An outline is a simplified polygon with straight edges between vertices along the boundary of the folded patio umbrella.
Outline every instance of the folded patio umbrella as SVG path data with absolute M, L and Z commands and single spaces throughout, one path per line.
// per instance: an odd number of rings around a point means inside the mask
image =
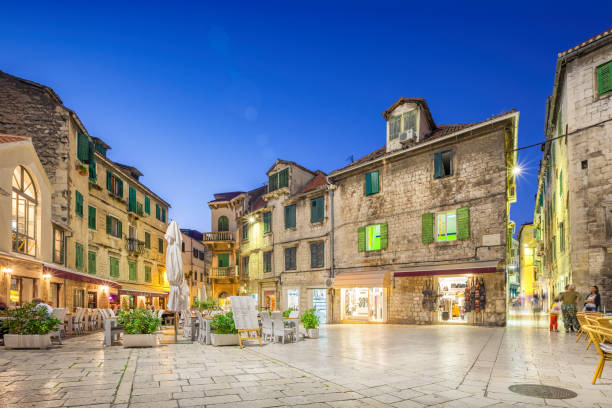
M 170 291 L 167 308 L 172 311 L 178 312 L 188 310 L 189 308 L 189 288 L 185 279 L 181 254 L 182 238 L 177 221 L 172 221 L 168 227 L 165 238 L 168 243 L 166 257 L 166 272 L 168 281 L 170 285 Z

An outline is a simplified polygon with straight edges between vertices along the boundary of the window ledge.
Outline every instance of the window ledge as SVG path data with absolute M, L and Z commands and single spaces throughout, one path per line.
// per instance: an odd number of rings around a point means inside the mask
M 321 221 L 311 222 L 310 224 L 313 226 L 322 226 L 326 221 L 326 219 L 325 219 Z

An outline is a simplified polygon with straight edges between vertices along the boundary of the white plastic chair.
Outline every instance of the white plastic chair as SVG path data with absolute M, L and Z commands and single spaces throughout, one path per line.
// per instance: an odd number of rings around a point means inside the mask
M 263 311 L 259 314 L 261 315 L 262 323 L 262 337 L 263 337 L 265 341 L 267 338 L 271 338 L 274 336 L 273 329 L 273 324 L 268 311 Z
M 65 308 L 55 308 L 52 312 L 52 316 L 60 320 L 62 322 L 61 323 L 57 330 L 53 332 L 50 332 L 50 337 L 53 338 L 57 337 L 59 344 L 62 344 L 61 340 L 62 334 L 62 332 L 65 338 L 65 325 L 64 321 L 67 311 Z
M 82 334 L 83 326 L 82 327 L 84 310 L 83 308 L 77 308 L 75 315 L 74 314 L 72 318 L 73 320 L 72 326 L 72 330 L 75 335 L 78 334 Z
M 285 327 L 281 312 L 272 312 L 273 334 L 274 339 L 275 343 L 278 337 L 282 337 L 282 342 L 284 345 L 286 336 L 292 338 L 295 332 L 294 329 L 289 327 Z

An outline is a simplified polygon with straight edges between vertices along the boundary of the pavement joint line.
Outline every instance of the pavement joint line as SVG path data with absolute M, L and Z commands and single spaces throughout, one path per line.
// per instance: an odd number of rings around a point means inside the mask
M 505 328 L 502 332 L 502 335 L 500 339 L 498 349 L 495 356 L 495 359 L 491 367 L 488 380 L 483 395 L 486 398 L 488 395 L 488 388 L 492 378 L 494 369 L 497 362 L 506 332 Z
M 461 386 L 462 386 L 466 378 L 479 360 L 480 356 L 486 347 L 489 342 L 491 338 L 494 334 L 495 332 L 493 331 L 484 343 L 482 347 L 469 368 L 464 375 L 461 382 L 455 389 L 457 389 Z

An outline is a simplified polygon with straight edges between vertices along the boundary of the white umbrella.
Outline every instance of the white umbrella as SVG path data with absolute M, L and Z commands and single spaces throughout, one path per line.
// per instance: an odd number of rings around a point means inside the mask
M 182 242 L 182 237 L 177 221 L 172 221 L 168 227 L 165 238 L 168 243 L 166 257 L 166 272 L 168 281 L 170 285 L 170 291 L 167 308 L 175 312 L 187 310 L 189 307 L 189 288 L 184 276 L 181 252 Z

